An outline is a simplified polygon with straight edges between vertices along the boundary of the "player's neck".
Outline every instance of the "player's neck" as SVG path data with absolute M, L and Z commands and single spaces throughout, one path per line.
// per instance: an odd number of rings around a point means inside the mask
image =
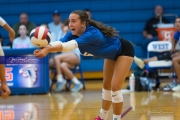
M 22 35 L 19 37 L 23 40 L 26 39 L 27 36 L 26 35 Z
M 85 26 L 84 29 L 83 27 L 77 36 L 79 36 L 79 37 L 85 32 L 86 28 Z

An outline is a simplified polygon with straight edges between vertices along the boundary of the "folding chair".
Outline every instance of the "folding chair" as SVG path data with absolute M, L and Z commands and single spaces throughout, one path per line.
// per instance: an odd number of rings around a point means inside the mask
M 170 51 L 172 49 L 172 45 L 171 42 L 167 41 L 154 41 L 150 43 L 149 44 L 147 50 L 147 58 L 151 57 L 150 56 L 150 52 L 156 52 L 161 53 Z M 157 61 L 151 61 L 147 64 L 148 66 L 148 68 L 155 69 L 168 68 L 172 68 L 172 61 L 170 60 L 161 60 Z
M 161 53 L 170 51 L 172 48 L 172 46 L 171 42 L 167 41 L 154 41 L 150 43 L 149 44 L 147 50 L 147 58 L 151 57 L 150 56 L 150 52 L 154 52 Z M 146 63 L 146 68 L 148 71 L 152 71 L 157 73 L 157 71 L 157 69 L 167 69 L 171 68 L 172 69 L 172 75 L 174 78 L 174 74 L 173 73 L 174 73 L 173 69 L 172 62 L 171 60 L 160 60 L 158 61 L 150 61 L 147 65 Z M 158 76 L 160 75 L 157 74 L 157 78 L 158 80 Z M 150 86 L 150 80 L 149 82 L 149 88 Z

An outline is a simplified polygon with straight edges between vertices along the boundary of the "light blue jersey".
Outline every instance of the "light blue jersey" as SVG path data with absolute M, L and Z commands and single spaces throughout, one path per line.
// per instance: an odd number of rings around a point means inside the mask
M 103 34 L 100 30 L 93 26 L 87 26 L 86 30 L 85 31 L 80 37 L 73 35 L 71 31 L 68 32 L 64 37 L 60 39 L 62 42 L 66 42 L 71 40 L 75 40 L 77 41 L 80 52 L 84 55 L 93 55 L 98 57 L 112 60 L 116 60 L 116 59 L 121 53 L 121 43 L 118 37 L 110 37 Z
M 179 51 L 180 49 L 180 32 L 178 31 L 176 31 L 174 35 L 174 40 L 177 41 L 175 48 L 175 50 Z
M 178 31 L 176 31 L 174 35 L 174 39 L 177 41 L 180 41 L 180 32 Z

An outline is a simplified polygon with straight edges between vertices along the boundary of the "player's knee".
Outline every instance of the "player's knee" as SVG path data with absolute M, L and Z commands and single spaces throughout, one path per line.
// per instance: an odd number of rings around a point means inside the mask
M 103 88 L 107 90 L 111 90 L 111 85 L 106 83 L 103 83 Z
M 120 90 L 116 91 L 111 91 L 112 101 L 114 103 L 118 103 L 123 102 L 123 98 L 122 91 Z
M 111 92 L 110 90 L 107 90 L 103 88 L 102 91 L 102 97 L 103 99 L 108 101 L 112 101 Z
M 54 60 L 57 61 L 61 61 L 61 56 L 60 55 L 56 55 L 55 57 L 54 55 Z
M 121 89 L 121 85 L 116 83 L 112 83 L 111 88 L 112 91 L 117 91 Z
M 62 62 L 60 66 L 61 70 L 62 69 L 68 68 L 66 67 L 68 66 L 66 62 Z
M 173 64 L 176 64 L 178 61 L 177 57 L 174 57 L 172 60 Z
M 173 65 L 175 62 L 176 64 L 176 61 L 174 57 L 172 60 Z

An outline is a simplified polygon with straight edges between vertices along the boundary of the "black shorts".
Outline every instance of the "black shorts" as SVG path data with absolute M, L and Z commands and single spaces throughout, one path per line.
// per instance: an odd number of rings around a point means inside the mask
M 125 40 L 121 38 L 120 37 L 121 46 L 122 44 L 121 54 L 118 56 L 127 56 L 135 58 L 134 57 L 134 48 L 132 44 L 127 40 Z

